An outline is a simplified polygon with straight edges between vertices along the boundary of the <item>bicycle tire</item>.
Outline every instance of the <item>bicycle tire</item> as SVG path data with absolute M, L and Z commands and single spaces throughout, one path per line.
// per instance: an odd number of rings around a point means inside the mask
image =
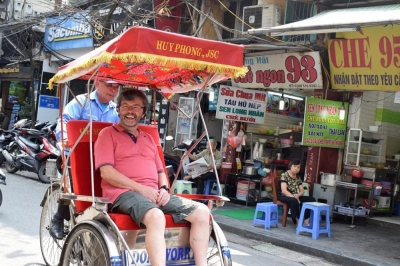
M 86 265 L 107 266 L 111 266 L 111 260 L 110 262 L 109 252 L 105 240 L 95 227 L 89 224 L 77 224 L 71 232 L 66 239 L 65 246 L 61 255 L 60 265 Z
M 222 247 L 220 248 L 222 253 L 222 262 L 219 253 L 219 249 L 217 245 L 216 236 L 214 231 L 213 230 L 210 236 L 209 244 L 207 254 L 207 265 L 210 266 L 215 265 L 232 266 L 232 257 L 230 256 L 230 252 L 226 253 L 226 251 L 230 249 L 227 247 Z
M 46 265 L 52 266 L 58 265 L 60 258 L 65 239 L 61 240 L 56 240 L 49 234 L 49 230 L 50 224 L 54 214 L 57 210 L 58 205 L 57 200 L 57 193 L 61 192 L 61 188 L 59 186 L 58 188 L 49 190 L 50 192 L 47 197 L 44 203 L 41 214 L 39 232 L 41 253 Z M 65 222 L 65 226 L 69 226 L 69 222 Z

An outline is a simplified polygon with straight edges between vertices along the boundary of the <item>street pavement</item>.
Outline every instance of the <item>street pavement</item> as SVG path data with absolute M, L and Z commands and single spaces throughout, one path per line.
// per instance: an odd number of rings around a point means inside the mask
M 262 225 L 252 226 L 252 220 L 240 220 L 228 217 L 214 212 L 212 215 L 224 232 L 230 232 L 249 239 L 253 239 L 273 244 L 271 246 L 265 245 L 264 250 L 272 249 L 274 245 L 296 251 L 305 254 L 321 258 L 329 262 L 340 265 L 364 266 L 365 265 L 400 265 L 400 226 L 372 220 L 367 220 L 362 218 L 356 219 L 355 228 L 352 228 L 349 221 L 336 221 L 336 218 L 331 224 L 331 239 L 325 234 L 321 234 L 317 240 L 312 239 L 311 234 L 303 232 L 299 235 L 296 235 L 296 228 L 289 216 L 286 227 L 282 227 L 280 222 L 278 228 L 272 226 L 270 230 L 264 228 Z M 242 204 L 238 204 L 226 202 L 222 209 L 230 209 L 247 208 Z
M 331 239 L 324 234 L 314 241 L 309 234 L 304 233 L 300 235 L 295 234 L 295 227 L 289 218 L 287 227 L 283 228 L 280 223 L 278 227 L 267 230 L 261 226 L 253 227 L 252 220 L 238 220 L 214 213 L 214 217 L 225 233 L 234 233 L 249 242 L 252 249 L 290 259 L 303 265 L 326 265 L 321 261 L 314 258 L 321 258 L 325 261 L 339 265 L 400 265 L 400 225 L 396 225 L 370 220 L 365 225 L 365 219 L 360 219 L 353 230 L 349 227 L 350 223 L 345 221 L 331 223 Z M 39 203 L 48 185 L 42 184 L 34 174 L 25 175 L 26 171 L 15 175 L 7 175 L 7 186 L 2 186 L 4 200 L 0 210 L 0 265 L 43 265 L 38 237 L 39 221 L 41 209 Z M 243 204 L 235 204 L 228 201 L 221 209 L 245 208 Z M 298 252 L 305 256 L 299 256 L 284 249 Z M 251 240 L 258 240 L 257 245 Z

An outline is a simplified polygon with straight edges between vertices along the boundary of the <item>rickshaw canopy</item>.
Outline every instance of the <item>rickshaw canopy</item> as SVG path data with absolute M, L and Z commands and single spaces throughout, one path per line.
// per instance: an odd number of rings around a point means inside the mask
M 200 89 L 204 86 L 233 77 L 244 76 L 248 70 L 243 65 L 243 46 L 156 30 L 139 26 L 135 26 L 98 48 L 61 67 L 49 82 L 49 88 L 52 88 L 54 83 L 64 83 L 74 79 L 90 79 L 95 74 L 98 80 L 106 81 L 111 79 L 121 84 L 134 86 L 155 88 L 163 93 L 177 93 Z

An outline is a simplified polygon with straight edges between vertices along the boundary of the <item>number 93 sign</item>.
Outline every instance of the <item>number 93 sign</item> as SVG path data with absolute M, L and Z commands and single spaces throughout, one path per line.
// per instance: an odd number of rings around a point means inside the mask
M 232 82 L 234 86 L 244 88 L 275 88 L 292 89 L 296 90 L 301 89 L 322 89 L 322 78 L 321 71 L 320 56 L 318 52 L 309 52 L 307 53 L 291 53 L 255 56 L 251 57 L 245 57 L 244 62 L 248 69 L 246 76 L 234 79 Z

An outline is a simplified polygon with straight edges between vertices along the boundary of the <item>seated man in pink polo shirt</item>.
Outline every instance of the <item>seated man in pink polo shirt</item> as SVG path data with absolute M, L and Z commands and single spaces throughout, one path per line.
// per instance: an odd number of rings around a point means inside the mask
M 95 167 L 101 173 L 103 195 L 111 200 L 112 204 L 108 211 L 128 214 L 141 228 L 147 228 L 145 244 L 152 265 L 166 265 L 166 246 L 164 237 L 165 223 L 164 213 L 171 214 L 175 222 L 187 221 L 191 223 L 190 234 L 190 245 L 194 253 L 196 265 L 206 265 L 206 260 L 208 243 L 209 219 L 209 209 L 203 204 L 168 194 L 167 178 L 154 141 L 150 135 L 138 129 L 139 122 L 145 115 L 148 105 L 147 97 L 143 92 L 133 89 L 127 89 L 120 94 L 117 101 L 117 106 L 120 122 L 104 129 L 100 133 L 95 144 Z

